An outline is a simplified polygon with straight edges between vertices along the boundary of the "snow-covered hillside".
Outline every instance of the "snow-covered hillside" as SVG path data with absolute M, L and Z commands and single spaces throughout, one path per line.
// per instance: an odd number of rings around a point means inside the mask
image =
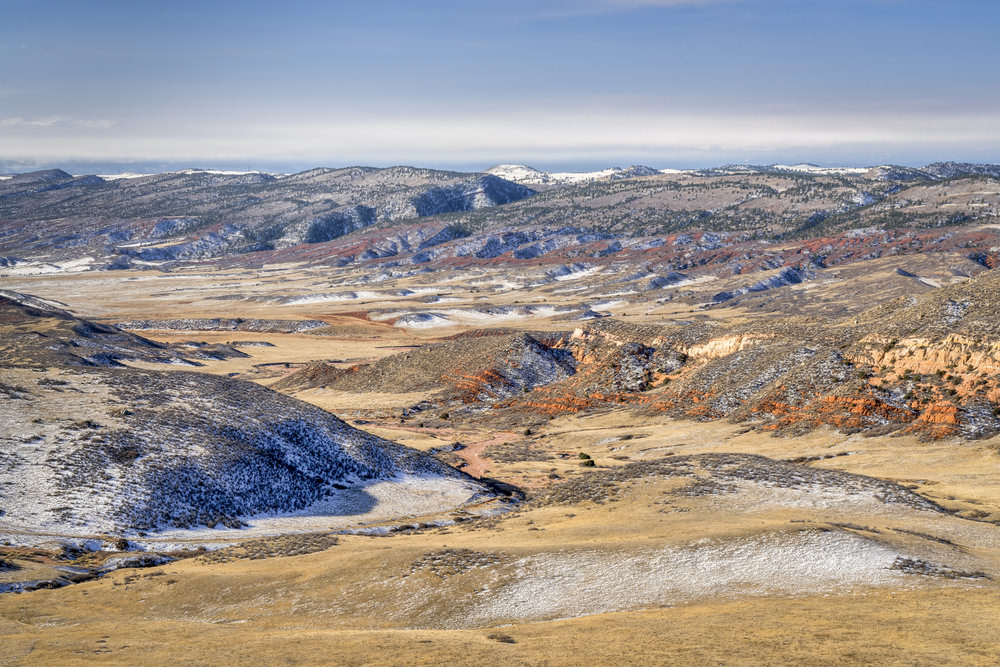
M 361 514 L 373 508 L 358 505 L 358 492 L 372 484 L 391 481 L 420 493 L 421 481 L 463 492 L 467 500 L 487 489 L 433 458 L 353 428 L 327 412 L 256 385 L 197 373 L 97 369 L 84 374 L 39 373 L 25 370 L 5 374 L 4 382 L 20 389 L 0 416 L 0 534 L 15 535 L 22 531 L 39 531 L 58 535 L 135 534 L 174 528 L 237 527 L 257 516 L 299 512 L 321 502 L 326 514 Z M 336 501 L 339 493 L 351 500 L 341 508 Z M 404 503 L 398 509 L 399 516 L 411 513 Z M 58 405 L 59 418 L 48 413 Z
M 134 537 L 163 530 L 214 527 L 237 528 L 257 517 L 294 513 L 330 516 L 364 515 L 377 508 L 379 517 L 409 515 L 417 511 L 447 511 L 471 499 L 491 497 L 490 488 L 425 454 L 355 429 L 326 411 L 252 383 L 200 373 L 72 364 L 59 354 L 27 349 L 25 359 L 16 344 L 0 348 L 0 536 L 17 541 L 36 539 L 38 535 L 86 536 L 117 534 Z M 137 357 L 149 341 L 106 325 L 95 325 L 31 297 L 5 291 L 0 340 L 40 337 L 49 345 L 75 341 L 89 325 L 130 357 L 174 362 L 158 347 L 159 356 Z M 378 497 L 365 493 L 366 487 L 379 486 Z

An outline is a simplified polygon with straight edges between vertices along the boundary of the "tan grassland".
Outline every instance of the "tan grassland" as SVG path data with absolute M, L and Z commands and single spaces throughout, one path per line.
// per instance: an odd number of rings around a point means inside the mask
M 347 665 L 806 664 L 990 665 L 1000 657 L 1000 440 L 926 442 L 911 436 L 848 435 L 824 428 L 793 437 L 777 437 L 728 421 L 679 421 L 626 406 L 554 417 L 526 432 L 428 416 L 426 424 L 399 420 L 400 412 L 434 393 L 360 394 L 313 387 L 293 394 L 379 436 L 425 451 L 460 441 L 467 472 L 515 485 L 528 492 L 528 500 L 508 515 L 368 535 L 339 535 L 337 544 L 294 556 L 264 540 L 153 568 L 116 571 L 99 579 L 54 590 L 0 595 L 0 664 L 343 664 Z M 342 368 L 367 362 L 477 327 L 571 331 L 577 324 L 554 316 L 470 320 L 433 328 L 406 328 L 375 318 L 379 312 L 436 311 L 478 304 L 576 306 L 582 301 L 604 301 L 612 315 L 636 322 L 703 321 L 737 323 L 755 315 L 751 308 L 704 310 L 697 306 L 723 287 L 708 281 L 663 304 L 636 297 L 581 297 L 615 292 L 596 277 L 526 288 L 490 290 L 503 272 L 434 274 L 434 292 L 455 302 L 426 304 L 390 291 L 425 287 L 416 277 L 364 287 L 331 286 L 320 270 L 287 266 L 256 271 L 50 275 L 9 280 L 7 287 L 65 303 L 77 314 L 107 322 L 148 319 L 229 317 L 322 320 L 331 326 L 322 333 L 148 330 L 136 332 L 159 341 L 266 342 L 272 346 L 239 346 L 250 357 L 208 362 L 201 370 L 271 384 L 310 361 L 324 360 Z M 932 512 L 819 482 L 801 486 L 724 476 L 697 456 L 752 453 L 776 461 L 799 460 L 805 469 L 851 473 L 895 482 L 946 509 Z M 846 269 L 813 288 L 822 307 L 848 313 L 857 308 L 850 296 L 861 289 L 918 290 L 887 261 L 855 274 Z M 691 456 L 696 477 L 637 474 L 593 494 L 602 476 L 631 465 L 637 470 L 670 456 Z M 377 293 L 349 300 L 283 305 L 276 297 L 351 289 Z M 912 257 L 922 275 L 948 280 L 942 261 Z M 533 454 L 505 458 L 497 453 L 507 444 Z M 580 452 L 592 457 L 594 468 L 581 467 Z M 567 489 L 558 499 L 545 494 L 553 488 Z

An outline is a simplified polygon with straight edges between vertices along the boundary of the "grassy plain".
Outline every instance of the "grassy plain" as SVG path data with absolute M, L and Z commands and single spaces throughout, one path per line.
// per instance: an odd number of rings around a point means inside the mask
M 1000 643 L 1000 439 L 922 441 L 910 436 L 865 436 L 822 429 L 794 437 L 776 437 L 730 421 L 678 421 L 625 406 L 554 417 L 524 432 L 470 419 L 399 420 L 402 409 L 434 396 L 433 392 L 361 394 L 317 388 L 293 394 L 378 435 L 427 451 L 460 441 L 467 472 L 519 486 L 529 497 L 514 513 L 445 525 L 409 528 L 376 535 L 339 535 L 336 544 L 316 547 L 316 535 L 292 536 L 290 546 L 249 540 L 240 552 L 184 559 L 157 568 L 117 571 L 100 579 L 59 589 L 0 596 L 0 662 L 15 664 L 234 664 L 596 664 L 995 664 Z M 227 317 L 285 320 L 318 319 L 330 324 L 323 333 L 151 329 L 137 332 L 160 341 L 265 342 L 270 346 L 239 346 L 250 358 L 207 362 L 201 371 L 242 376 L 267 385 L 313 360 L 346 368 L 478 327 L 569 331 L 577 324 L 550 313 L 513 317 L 457 314 L 446 327 L 393 327 L 395 313 L 490 305 L 576 307 L 612 290 L 594 279 L 518 288 L 503 287 L 502 273 L 448 274 L 429 287 L 413 277 L 354 290 L 358 298 L 288 305 L 279 299 L 331 287 L 319 271 L 276 266 L 273 270 L 211 274 L 85 274 L 20 278 L 11 288 L 62 301 L 78 314 L 106 321 Z M 756 316 L 752 307 L 706 310 L 698 306 L 722 287 L 705 282 L 662 304 L 631 295 L 600 298 L 610 314 L 639 323 L 685 320 L 726 324 Z M 869 273 L 829 277 L 897 292 L 913 285 L 888 262 Z M 857 311 L 842 283 L 814 287 L 816 313 Z M 940 506 L 943 512 L 883 499 L 867 479 L 887 480 Z M 669 456 L 691 457 L 691 468 L 671 476 L 642 472 Z M 714 469 L 706 455 L 735 453 L 768 457 Z M 816 479 L 793 481 L 792 466 L 818 471 Z M 608 474 L 630 465 L 635 475 L 604 484 Z M 942 267 L 928 260 L 922 271 L 946 280 Z M 845 484 L 823 471 L 864 475 Z M 419 301 L 431 293 L 448 304 Z M 580 452 L 595 463 L 584 468 Z

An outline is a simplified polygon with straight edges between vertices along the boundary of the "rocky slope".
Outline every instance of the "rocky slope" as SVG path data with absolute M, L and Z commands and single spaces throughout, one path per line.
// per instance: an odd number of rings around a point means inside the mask
M 323 514 L 364 514 L 377 502 L 363 490 L 374 483 L 389 483 L 403 500 L 399 512 L 406 514 L 406 493 L 422 493 L 426 485 L 445 487 L 466 498 L 490 496 L 492 491 L 431 457 L 355 429 L 325 411 L 250 383 L 200 373 L 141 370 L 121 366 L 122 360 L 173 364 L 183 359 L 157 344 L 109 326 L 91 324 L 37 299 L 5 291 L 0 307 L 3 347 L 0 383 L 4 407 L 0 414 L 0 532 L 12 540 L 26 539 L 24 533 L 87 536 L 109 533 L 131 536 L 168 529 L 241 525 L 255 516 L 302 512 L 321 501 Z M 84 347 L 90 356 L 76 353 Z
M 975 278 L 959 284 L 892 299 L 856 316 L 807 317 L 779 314 L 727 322 L 707 320 L 668 325 L 636 325 L 614 318 L 596 319 L 565 333 L 474 335 L 387 357 L 371 365 L 320 372 L 310 368 L 285 380 L 288 389 L 322 386 L 354 392 L 436 391 L 433 404 L 443 410 L 469 410 L 506 424 L 537 416 L 582 412 L 628 403 L 681 418 L 738 420 L 768 431 L 791 435 L 827 425 L 849 433 L 911 433 L 932 439 L 955 436 L 978 439 L 1000 433 L 1000 352 L 999 273 L 985 270 Z M 775 271 L 766 288 L 778 292 L 796 286 L 782 271 Z M 755 287 L 744 292 L 748 296 L 764 289 Z

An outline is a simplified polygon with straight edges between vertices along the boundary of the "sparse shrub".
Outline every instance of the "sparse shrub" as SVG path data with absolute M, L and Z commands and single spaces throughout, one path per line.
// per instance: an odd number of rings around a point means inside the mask
M 592 459 L 590 455 L 583 452 L 578 453 L 578 458 L 583 460 L 587 460 Z
M 589 459 L 582 460 L 579 464 L 583 467 L 595 467 L 596 465 L 594 461 L 592 459 L 588 458 Z
M 444 412 L 439 415 L 440 419 L 444 420 L 448 420 L 450 416 L 448 412 Z
M 531 428 L 525 428 L 523 432 L 524 436 L 528 436 L 532 435 L 532 431 Z

